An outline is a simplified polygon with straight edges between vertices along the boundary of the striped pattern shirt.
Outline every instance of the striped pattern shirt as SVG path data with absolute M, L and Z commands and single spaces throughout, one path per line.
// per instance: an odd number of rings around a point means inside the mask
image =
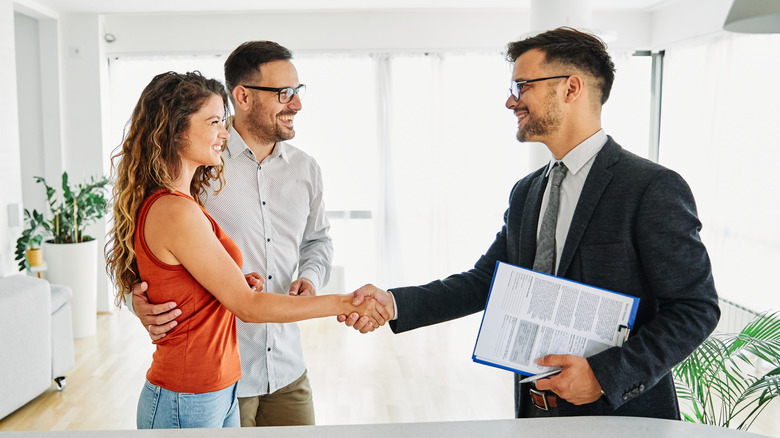
M 312 157 L 288 143 L 278 142 L 272 153 L 260 163 L 235 129 L 231 127 L 226 150 L 223 154 L 225 185 L 219 193 L 209 192 L 205 199 L 205 207 L 227 235 L 233 239 L 243 254 L 243 273 L 257 272 L 265 278 L 265 292 L 287 294 L 293 278 L 307 278 L 318 290 L 328 282 L 333 254 L 332 241 L 328 233 L 330 227 L 325 215 L 321 169 Z M 305 370 L 299 327 L 294 323 L 244 323 L 239 320 L 236 324 L 241 357 L 242 378 L 238 387 L 238 397 L 248 397 L 272 393 L 290 384 L 302 375 Z

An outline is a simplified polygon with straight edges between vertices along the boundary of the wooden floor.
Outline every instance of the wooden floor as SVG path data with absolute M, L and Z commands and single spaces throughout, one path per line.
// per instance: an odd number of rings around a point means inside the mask
M 512 378 L 509 372 L 473 363 L 470 359 L 481 316 L 474 316 L 398 335 L 392 334 L 387 326 L 372 334 L 361 335 L 329 318 L 301 323 L 305 354 L 314 393 L 316 421 L 319 425 L 500 419 L 512 418 Z M 111 314 L 98 315 L 97 336 L 75 340 L 76 366 L 67 376 L 67 387 L 58 392 L 54 386 L 39 397 L 0 421 L 0 431 L 39 430 L 88 430 L 135 429 L 136 404 L 153 349 L 144 329 L 135 317 L 124 310 Z M 780 404 L 773 402 L 751 429 L 753 433 L 780 438 Z
M 512 418 L 511 373 L 473 363 L 471 356 L 480 320 L 478 314 L 467 318 L 396 336 L 386 326 L 371 334 L 362 335 L 328 318 L 300 323 L 304 342 L 304 352 L 314 393 L 316 422 L 322 425 Z M 99 314 L 97 325 L 98 336 L 75 340 L 76 366 L 67 376 L 67 385 L 63 391 L 57 391 L 55 386 L 31 402 L 0 421 L 0 431 L 37 430 L 86 430 L 135 429 L 136 404 L 151 358 L 153 348 L 143 327 L 126 309 L 112 314 Z

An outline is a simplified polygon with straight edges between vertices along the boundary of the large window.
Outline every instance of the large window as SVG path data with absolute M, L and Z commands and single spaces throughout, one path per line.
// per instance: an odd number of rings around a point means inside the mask
M 755 310 L 780 309 L 780 298 L 775 277 L 780 266 L 780 199 L 777 188 L 777 168 L 780 156 L 776 102 L 780 101 L 780 89 L 774 85 L 773 76 L 780 67 L 780 35 L 749 35 L 728 34 L 666 50 L 660 154 L 660 162 L 681 173 L 690 184 L 696 198 L 703 227 L 703 238 L 711 255 L 716 286 L 720 295 Z
M 611 136 L 625 149 L 645 158 L 649 157 L 649 149 L 656 147 L 650 143 L 651 94 L 652 76 L 652 58 L 648 56 L 637 56 L 627 53 L 616 53 L 611 55 L 616 66 L 615 81 L 613 85 L 613 89 L 607 102 L 603 107 L 602 124 L 607 134 Z
M 425 282 L 470 268 L 499 232 L 512 185 L 540 164 L 530 159 L 531 146 L 516 142 L 516 119 L 505 106 L 512 68 L 500 52 L 492 53 L 365 54 L 297 54 L 294 61 L 307 93 L 296 121 L 296 136 L 291 142 L 316 158 L 324 171 L 325 199 L 334 239 L 336 273 L 330 291 L 350 291 L 370 281 L 384 287 Z M 623 146 L 642 156 L 648 156 L 649 60 L 614 53 L 618 71 L 614 90 L 604 110 L 604 128 Z M 117 145 L 123 128 L 143 87 L 159 72 L 197 70 L 222 80 L 223 56 L 149 59 L 112 58 L 110 73 Z

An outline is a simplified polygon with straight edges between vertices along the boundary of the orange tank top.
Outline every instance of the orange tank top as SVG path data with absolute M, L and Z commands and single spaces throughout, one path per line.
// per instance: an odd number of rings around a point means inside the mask
M 168 265 L 156 258 L 147 245 L 143 232 L 147 215 L 154 202 L 162 196 L 173 195 L 187 198 L 195 202 L 192 198 L 179 192 L 160 190 L 148 197 L 142 205 L 137 217 L 134 244 L 140 278 L 148 283 L 148 294 L 151 302 L 156 303 L 175 301 L 182 313 L 177 319 L 178 325 L 163 338 L 154 342 L 156 346 L 151 366 L 147 373 L 147 381 L 172 391 L 194 393 L 212 392 L 226 388 L 239 380 L 241 376 L 240 360 L 236 334 L 236 323 L 234 315 L 223 306 L 209 291 L 202 287 L 182 265 Z M 243 262 L 241 253 L 234 241 L 229 238 L 201 206 L 203 212 L 211 223 L 215 234 L 240 268 Z

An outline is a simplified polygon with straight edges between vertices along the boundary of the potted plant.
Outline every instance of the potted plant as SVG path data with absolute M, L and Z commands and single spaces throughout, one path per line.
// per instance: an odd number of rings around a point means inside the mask
M 68 285 L 73 291 L 72 305 L 74 338 L 95 335 L 96 326 L 98 254 L 97 241 L 85 233 L 87 227 L 103 217 L 109 210 L 107 192 L 108 178 L 104 177 L 97 178 L 91 177 L 87 182 L 71 186 L 67 172 L 62 172 L 61 193 L 51 187 L 43 177 L 35 177 L 36 182 L 43 184 L 45 188 L 49 210 L 48 219 L 42 224 L 50 238 L 44 240 L 44 252 L 47 263 L 47 277 L 51 283 Z
M 747 430 L 769 402 L 780 395 L 780 311 L 761 313 L 738 333 L 714 333 L 685 360 L 672 369 L 678 396 L 681 402 L 682 417 L 686 421 Z
M 108 180 L 105 176 L 98 179 L 92 176 L 87 184 L 79 184 L 75 187 L 70 186 L 67 172 L 63 172 L 62 179 L 62 195 L 61 200 L 57 195 L 55 189 L 48 185 L 43 177 L 34 177 L 37 182 L 43 184 L 46 189 L 47 200 L 52 218 L 44 225 L 52 237 L 52 243 L 76 243 L 94 240 L 91 236 L 84 234 L 86 227 L 101 218 L 108 212 L 109 204 L 106 195 Z
M 28 269 L 32 266 L 41 266 L 43 262 L 40 246 L 46 230 L 43 214 L 35 210 L 31 213 L 26 208 L 24 211 L 24 220 L 26 227 L 16 242 L 15 259 L 18 263 L 20 271 Z

